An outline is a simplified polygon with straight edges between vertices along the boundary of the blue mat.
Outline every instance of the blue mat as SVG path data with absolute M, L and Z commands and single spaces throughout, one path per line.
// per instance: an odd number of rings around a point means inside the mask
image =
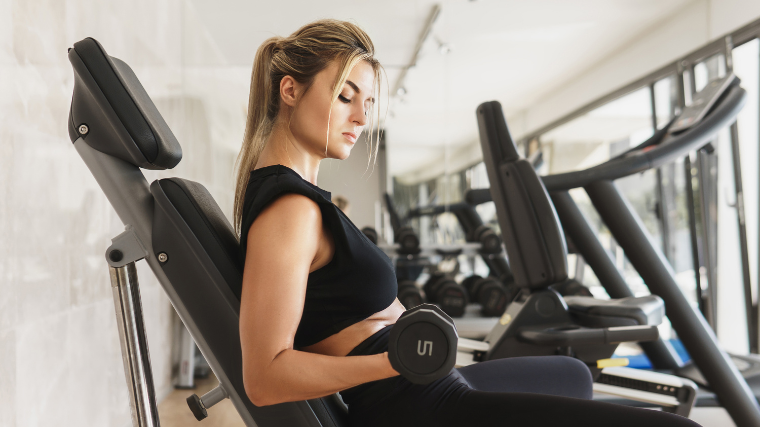
M 636 369 L 652 369 L 652 365 L 646 354 L 642 352 L 641 354 L 630 356 L 623 356 L 613 355 L 612 358 L 625 358 L 629 359 L 629 363 L 628 367 Z M 690 360 L 690 356 L 683 345 L 680 340 L 674 339 L 669 340 L 669 341 L 684 363 L 688 362 Z

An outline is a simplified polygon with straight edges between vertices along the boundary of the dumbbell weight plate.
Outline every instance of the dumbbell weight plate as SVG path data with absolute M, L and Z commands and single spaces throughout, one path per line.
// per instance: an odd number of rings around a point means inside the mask
M 433 295 L 435 285 L 441 280 L 445 280 L 445 275 L 439 272 L 433 273 L 425 283 L 423 287 L 426 297 L 430 300 L 433 298 L 432 293 Z
M 375 229 L 371 227 L 365 227 L 361 229 L 362 232 L 372 243 L 377 244 L 378 240 L 378 235 Z
M 416 235 L 411 227 L 401 227 L 395 236 L 395 239 L 399 246 L 398 252 L 402 254 L 417 254 L 420 252 L 419 243 L 420 245 L 419 237 Z
M 489 254 L 497 254 L 501 252 L 502 248 L 502 243 L 501 239 L 494 231 L 489 229 L 489 230 L 482 234 L 480 239 L 481 245 L 481 252 Z
M 389 341 L 389 359 L 393 368 L 413 383 L 420 384 L 427 384 L 448 374 L 455 365 L 458 336 L 453 321 L 440 309 L 430 304 L 424 304 L 404 313 L 398 320 L 391 330 Z
M 407 310 L 417 306 L 424 302 L 421 294 L 414 281 L 406 280 L 399 281 L 397 298 Z
M 488 254 L 501 253 L 501 246 L 502 242 L 500 237 L 493 231 L 493 229 L 485 225 L 481 225 L 474 230 L 473 234 L 474 240 L 481 243 L 481 253 Z
M 464 279 L 461 284 L 469 292 L 471 296 L 474 295 L 472 289 L 473 284 L 477 281 L 483 279 L 481 276 L 477 275 L 473 275 Z
M 484 316 L 489 317 L 500 316 L 504 311 L 509 302 L 507 293 L 502 284 L 495 280 L 488 278 L 487 277 L 473 287 L 477 287 L 477 300 L 482 306 L 481 311 Z
M 419 322 L 408 326 L 398 339 L 397 344 L 400 348 L 409 349 L 399 353 L 399 362 L 407 369 L 414 372 L 419 375 L 427 375 L 436 371 L 445 363 L 447 352 L 446 350 L 448 342 L 444 334 L 438 326 L 427 322 Z
M 468 303 L 468 298 L 466 290 L 451 279 L 443 279 L 432 286 L 432 291 L 434 295 L 434 302 L 440 305 L 444 312 L 453 317 L 461 317 L 464 313 L 466 307 Z

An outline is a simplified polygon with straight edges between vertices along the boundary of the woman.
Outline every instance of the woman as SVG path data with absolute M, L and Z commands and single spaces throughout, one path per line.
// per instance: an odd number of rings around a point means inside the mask
M 241 232 L 241 246 L 245 261 L 240 317 L 244 380 L 248 397 L 258 406 L 316 398 L 340 392 L 348 406 L 352 426 L 435 426 L 570 425 L 603 425 L 694 426 L 694 422 L 672 415 L 591 401 L 591 376 L 585 365 L 575 359 L 563 357 L 516 358 L 485 362 L 457 370 L 427 386 L 413 385 L 392 369 L 387 356 L 387 339 L 390 328 L 405 310 L 396 297 L 397 286 L 392 262 L 330 202 L 330 194 L 316 186 L 319 164 L 324 158 L 346 159 L 365 127 L 372 128 L 370 120 L 380 69 L 371 40 L 359 27 L 346 22 L 323 20 L 306 25 L 287 38 L 270 38 L 259 48 L 254 61 L 246 132 L 240 156 L 234 212 L 236 226 Z

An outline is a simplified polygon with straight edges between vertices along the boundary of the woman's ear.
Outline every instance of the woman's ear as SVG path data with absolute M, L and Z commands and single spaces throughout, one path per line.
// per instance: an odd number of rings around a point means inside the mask
M 297 99 L 297 83 L 293 77 L 286 75 L 281 79 L 280 86 L 280 97 L 282 102 L 286 105 L 290 107 L 295 107 Z

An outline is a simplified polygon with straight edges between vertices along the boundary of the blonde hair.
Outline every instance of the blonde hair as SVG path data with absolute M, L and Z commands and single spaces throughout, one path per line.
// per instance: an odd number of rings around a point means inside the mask
M 327 19 L 313 22 L 304 26 L 288 37 L 273 37 L 265 41 L 259 48 L 254 59 L 245 132 L 242 147 L 237 160 L 236 186 L 233 213 L 235 229 L 239 232 L 242 225 L 243 205 L 250 174 L 256 165 L 277 118 L 280 105 L 279 87 L 283 77 L 289 76 L 309 89 L 315 76 L 334 60 L 338 62 L 339 70 L 333 85 L 331 103 L 336 101 L 348 76 L 355 65 L 366 60 L 372 67 L 375 74 L 375 92 L 379 92 L 381 65 L 374 58 L 374 46 L 368 35 L 356 25 L 348 22 Z M 370 144 L 370 153 L 377 154 L 379 133 L 375 133 L 374 145 L 371 137 L 366 138 Z M 368 128 L 371 133 L 374 125 L 373 115 L 370 110 Z

